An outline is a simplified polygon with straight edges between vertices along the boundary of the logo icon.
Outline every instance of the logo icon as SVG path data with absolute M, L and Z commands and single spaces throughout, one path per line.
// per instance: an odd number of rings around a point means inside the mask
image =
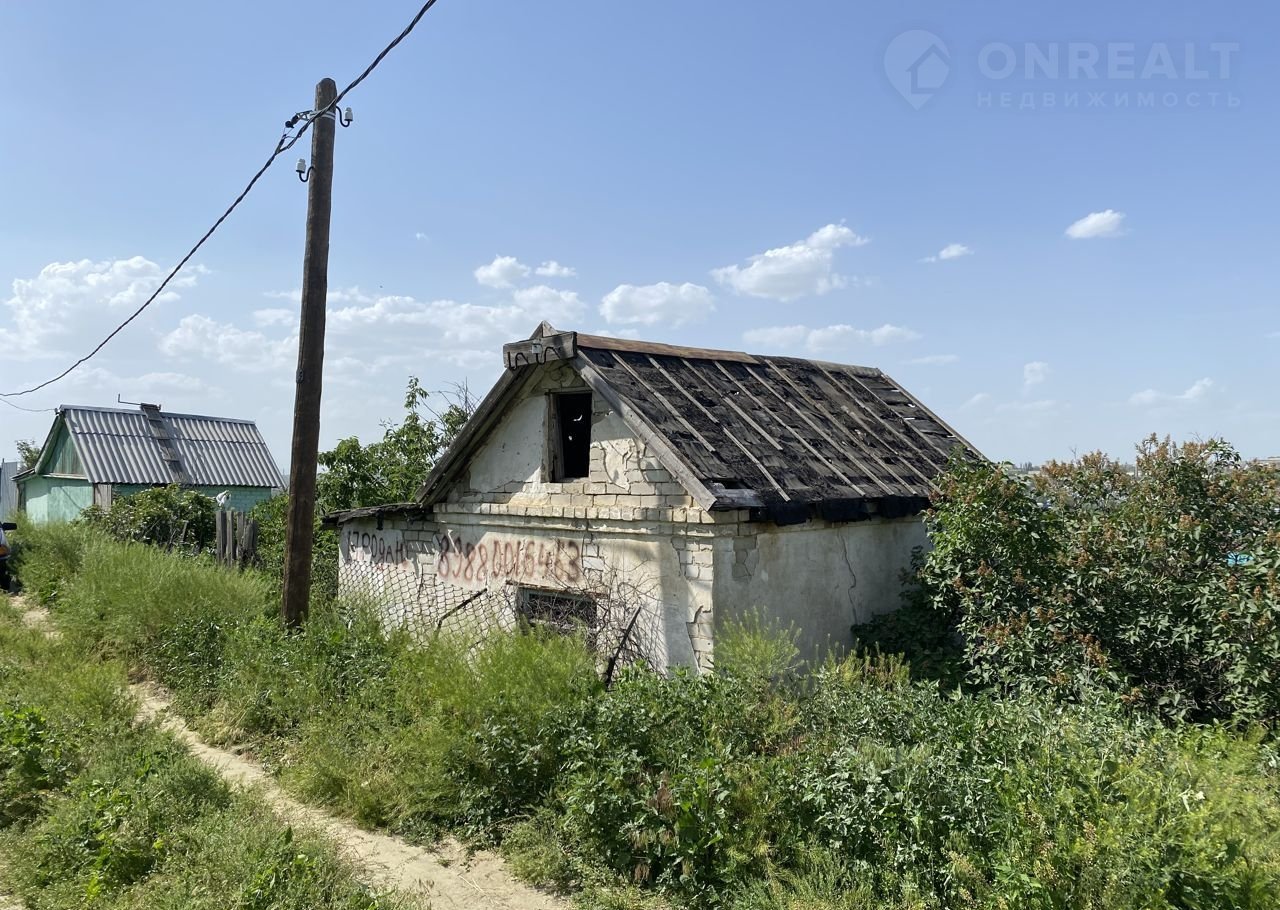
M 903 98 L 918 111 L 943 87 L 950 72 L 950 55 L 944 42 L 930 31 L 910 30 L 895 37 L 886 48 L 884 56 L 884 69 L 890 82 Z

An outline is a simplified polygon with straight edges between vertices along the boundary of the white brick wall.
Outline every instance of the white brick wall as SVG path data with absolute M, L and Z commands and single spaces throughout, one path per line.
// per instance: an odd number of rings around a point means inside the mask
M 737 534 L 740 513 L 709 513 L 702 509 L 601 398 L 594 398 L 589 477 L 555 484 L 545 478 L 546 396 L 551 391 L 586 390 L 576 372 L 562 364 L 550 364 L 522 400 L 514 403 L 425 524 L 384 518 L 384 528 L 399 534 L 413 554 L 407 563 L 386 569 L 402 580 L 407 572 L 424 592 L 444 584 L 474 591 L 521 585 L 595 591 L 601 598 L 614 597 L 621 586 L 631 598 L 652 599 L 652 613 L 645 625 L 653 649 L 668 663 L 710 668 L 713 648 L 712 538 Z M 350 566 L 349 577 L 369 575 L 368 564 Z M 343 530 L 368 530 L 374 523 L 362 521 Z

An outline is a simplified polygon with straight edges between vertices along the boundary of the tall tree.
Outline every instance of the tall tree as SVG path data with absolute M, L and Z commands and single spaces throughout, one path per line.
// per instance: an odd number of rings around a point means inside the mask
M 322 513 L 383 503 L 411 501 L 428 472 L 455 437 L 474 410 L 475 404 L 465 386 L 457 386 L 447 391 L 434 393 L 423 388 L 417 377 L 410 377 L 404 400 L 405 415 L 401 422 L 385 421 L 383 440 L 363 446 L 356 436 L 340 440 L 334 449 L 320 454 L 319 463 L 324 470 L 317 482 L 317 508 Z M 438 396 L 446 403 L 442 411 L 432 407 L 433 396 Z
M 23 465 L 23 470 L 28 470 L 34 467 L 42 451 L 41 446 L 37 445 L 34 440 L 20 440 L 15 441 L 19 458 Z

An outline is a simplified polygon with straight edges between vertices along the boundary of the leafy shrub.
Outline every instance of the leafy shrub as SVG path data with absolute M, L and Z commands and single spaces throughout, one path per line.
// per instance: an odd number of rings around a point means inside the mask
M 430 404 L 433 393 L 423 388 L 417 377 L 410 377 L 404 399 L 404 418 L 400 424 L 385 420 L 383 439 L 364 446 L 353 436 L 339 441 L 333 450 L 319 453 L 319 465 L 325 469 L 317 478 L 317 507 L 322 513 L 387 503 L 412 501 L 431 467 L 452 441 L 476 407 L 465 385 L 440 394 L 446 403 L 438 413 Z
M 34 841 L 34 873 L 28 882 L 44 889 L 71 876 L 79 880 L 88 898 L 137 882 L 149 874 L 170 849 L 165 835 L 186 825 L 211 809 L 227 807 L 230 797 L 225 785 L 174 743 L 151 737 L 127 740 L 105 754 L 72 783 L 67 799 L 40 825 Z
M 955 624 L 942 618 L 932 604 L 919 595 L 919 588 L 908 587 L 903 605 L 897 610 L 876 616 L 866 623 L 852 626 L 856 649 L 880 654 L 901 655 L 907 663 L 912 679 L 935 681 L 945 689 L 954 689 L 963 684 L 966 671 L 963 643 Z M 924 561 L 923 552 L 913 554 L 913 566 L 917 572 Z
M 288 495 L 280 495 L 258 503 L 250 512 L 250 518 L 258 522 L 257 567 L 270 581 L 275 592 L 281 591 L 284 574 Z M 313 534 L 312 579 L 312 602 L 323 602 L 337 597 L 339 554 L 338 534 L 333 530 L 322 527 L 320 514 L 317 510 Z
M 0 704 L 0 828 L 29 820 L 38 813 L 47 794 L 60 788 L 66 781 L 68 764 L 60 738 L 50 729 L 43 712 L 31 706 Z
M 901 659 L 863 653 L 794 673 L 794 646 L 761 628 L 730 633 L 715 673 L 627 671 L 607 691 L 598 681 L 594 658 L 578 640 L 545 634 L 496 635 L 483 644 L 441 637 L 416 643 L 357 612 L 318 610 L 301 634 L 285 634 L 263 608 L 262 587 L 240 579 L 209 600 L 189 589 L 240 577 L 152 549 L 99 540 L 87 542 L 79 573 L 58 600 L 59 616 L 108 652 L 135 655 L 184 691 L 204 720 L 250 736 L 280 766 L 286 784 L 368 823 L 424 838 L 451 829 L 486 841 L 503 837 L 520 870 L 558 888 L 581 889 L 592 906 L 788 907 L 1006 908 L 1270 908 L 1280 903 L 1280 759 L 1262 735 L 1162 722 L 1098 688 L 1081 688 L 1073 701 L 1015 688 L 945 692 L 934 682 L 914 682 Z M 231 807 L 170 834 L 139 887 L 156 906 L 185 906 L 167 893 L 203 900 L 177 866 L 198 848 L 218 857 L 240 857 L 242 876 L 222 889 L 243 902 L 292 906 L 326 879 L 278 833 L 254 835 L 257 853 L 235 853 L 225 827 Z M 47 818 L 84 818 L 84 776 L 70 787 L 81 809 L 54 810 Z M 8 667 L 10 648 L 0 648 L 0 683 L 18 678 Z M 1017 521 L 1030 528 L 1046 510 L 1034 503 Z M 119 776 L 95 771 L 93 778 L 125 791 Z M 979 507 L 973 519 L 1002 525 Z M 88 882 L 83 864 L 68 882 Z
M 211 548 L 214 544 L 216 503 L 212 498 L 198 492 L 171 484 L 116 498 L 107 510 L 92 505 L 82 513 L 80 520 L 91 527 L 99 529 L 119 540 L 141 542 L 171 550 L 194 553 Z
M 1280 654 L 1280 473 L 1243 463 L 1231 447 L 1219 441 L 1179 446 L 1150 439 L 1139 449 L 1136 475 L 1098 454 L 1074 464 L 1049 466 L 1034 488 L 990 465 L 956 464 L 944 479 L 942 495 L 927 518 L 934 545 L 919 575 L 924 595 L 959 627 L 975 681 L 1072 693 L 1099 683 L 1171 718 L 1273 722 L 1280 718 L 1280 680 L 1275 671 Z
M 711 897 L 731 882 L 763 872 L 781 833 L 787 826 L 782 783 L 790 774 L 796 731 L 793 713 L 772 688 L 762 689 L 749 678 L 720 675 L 699 677 L 680 670 L 669 678 L 645 670 L 629 671 L 599 699 L 581 734 L 573 741 L 561 791 L 566 838 L 635 882 L 669 888 L 696 899 Z

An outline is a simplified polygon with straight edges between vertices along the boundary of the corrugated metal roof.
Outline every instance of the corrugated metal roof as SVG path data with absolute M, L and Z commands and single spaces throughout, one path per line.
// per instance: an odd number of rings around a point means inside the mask
M 190 485 L 223 486 L 283 487 L 282 477 L 256 425 L 252 421 L 159 412 Z M 174 472 L 165 459 L 161 444 L 154 436 L 146 415 L 141 411 L 63 405 L 60 410 L 83 463 L 87 477 L 92 483 L 161 484 L 175 482 Z

